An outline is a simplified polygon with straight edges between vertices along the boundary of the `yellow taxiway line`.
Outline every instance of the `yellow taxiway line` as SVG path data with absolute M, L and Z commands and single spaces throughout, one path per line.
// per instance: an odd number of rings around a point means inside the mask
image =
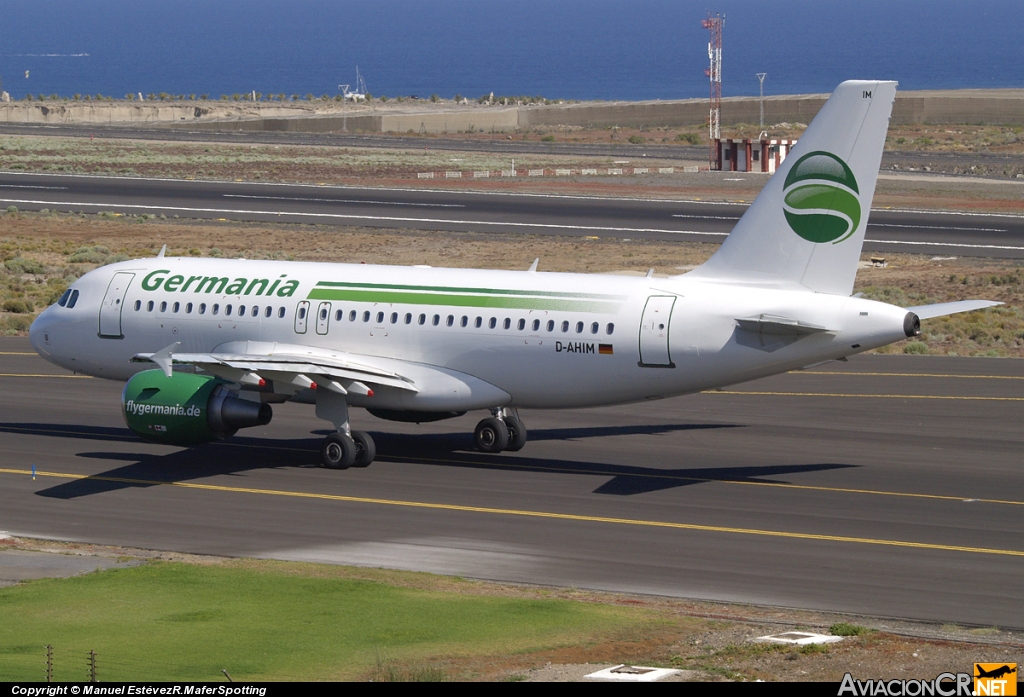
M 179 482 L 172 482 L 37 471 L 34 476 L 50 477 L 75 480 L 89 479 L 93 480 L 151 486 L 168 486 L 200 490 L 367 504 L 457 512 L 464 512 L 554 520 L 636 526 L 694 531 L 861 544 L 942 551 L 1024 557 L 1024 551 L 883 539 L 804 533 L 671 522 L 538 511 L 461 505 L 338 495 Z M 1 474 L 32 475 L 31 470 L 0 469 Z
M 794 375 L 822 375 L 900 377 L 948 378 L 979 379 L 1014 380 L 1024 380 L 1024 376 L 977 375 L 949 374 L 905 373 L 877 372 L 827 371 L 795 370 L 788 373 Z
M 32 374 L 10 373 L 0 373 L 0 377 L 21 378 L 52 378 L 75 379 L 93 379 L 92 376 L 73 374 Z
M 732 478 L 696 477 L 672 474 L 670 470 L 662 473 L 656 471 L 642 472 L 576 469 L 528 465 L 521 462 L 487 461 L 381 455 L 378 460 L 414 464 L 424 463 L 451 466 L 473 465 L 499 470 L 517 470 L 550 473 L 615 477 L 621 476 L 638 478 L 688 482 L 699 482 L 826 492 L 833 493 L 899 497 L 945 501 L 1024 506 L 1024 501 L 978 498 L 935 494 L 793 484 L 784 482 L 748 481 Z M 232 448 L 253 448 L 313 454 L 314 450 L 275 445 L 253 445 L 236 442 L 216 442 L 209 445 Z M 45 432 L 65 436 L 83 435 L 88 437 L 92 434 L 63 429 L 20 428 L 9 426 L 4 429 L 10 432 L 36 433 Z M 122 437 L 108 434 L 107 439 L 125 442 L 138 442 L 136 436 L 126 434 Z M 0 473 L 21 473 L 21 470 L 8 470 L 0 469 Z

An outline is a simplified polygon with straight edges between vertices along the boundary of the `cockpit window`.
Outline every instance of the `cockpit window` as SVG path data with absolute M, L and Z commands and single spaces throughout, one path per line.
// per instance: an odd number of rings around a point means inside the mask
M 69 309 L 74 308 L 76 304 L 79 297 L 79 291 L 76 289 L 71 292 L 71 294 L 67 301 L 66 307 Z
M 58 306 L 64 307 L 66 304 L 72 292 L 70 288 L 61 295 L 57 302 Z

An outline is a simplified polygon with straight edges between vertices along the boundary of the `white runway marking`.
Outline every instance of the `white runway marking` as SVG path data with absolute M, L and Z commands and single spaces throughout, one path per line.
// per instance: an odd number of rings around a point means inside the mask
M 864 241 L 873 243 L 884 244 L 911 245 L 918 246 L 934 246 L 963 248 L 982 249 L 994 249 L 1005 250 L 1024 251 L 1024 247 L 1016 246 L 975 244 L 936 242 L 890 240 L 868 239 Z
M 68 187 L 55 186 L 35 185 L 0 184 L 0 188 L 32 189 L 35 190 L 67 190 Z
M 714 216 L 690 214 L 673 214 L 672 217 L 675 218 L 696 219 L 719 220 L 739 220 L 739 216 Z
M 398 206 L 431 207 L 442 208 L 465 208 L 466 206 L 461 204 L 418 203 L 410 202 L 397 202 L 362 200 L 294 197 L 265 196 L 234 194 L 222 194 L 226 198 L 234 198 L 264 200 L 297 201 L 302 202 L 317 202 L 363 204 Z
M 618 232 L 644 232 L 689 235 L 720 236 L 725 237 L 728 233 L 715 232 L 671 230 L 651 228 L 635 228 L 555 224 L 424 218 L 401 217 L 279 211 L 265 211 L 238 209 L 202 208 L 128 204 L 75 202 L 0 199 L 0 203 L 14 203 L 40 205 L 77 207 L 94 207 L 114 209 L 131 209 L 151 211 L 173 211 L 199 213 L 254 215 L 264 216 L 269 215 L 317 218 L 325 218 L 361 221 L 378 221 L 412 223 L 433 223 L 503 227 L 513 227 Z
M 470 220 L 402 217 L 279 211 L 263 211 L 240 209 L 203 208 L 129 204 L 0 199 L 0 203 L 77 207 L 84 207 L 139 210 L 248 215 L 269 215 L 350 220 L 410 223 L 439 223 L 443 224 L 550 229 L 608 232 L 640 232 L 684 235 L 726 237 L 730 233 L 701 231 L 578 225 Z M 865 241 L 882 244 L 891 244 L 1024 251 L 1024 247 L 1017 246 L 869 239 Z
M 1005 229 L 980 228 L 964 227 L 933 226 L 927 225 L 910 225 L 896 224 L 874 223 L 869 222 L 867 227 L 878 227 L 901 228 L 915 229 L 938 230 L 960 231 L 981 232 L 1009 232 Z

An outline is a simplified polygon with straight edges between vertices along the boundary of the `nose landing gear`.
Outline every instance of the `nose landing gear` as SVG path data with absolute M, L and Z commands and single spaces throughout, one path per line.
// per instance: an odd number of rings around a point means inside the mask
M 493 409 L 494 416 L 483 419 L 478 423 L 474 432 L 474 436 L 477 448 L 483 452 L 494 453 L 505 451 L 519 451 L 527 441 L 527 432 L 515 409 Z

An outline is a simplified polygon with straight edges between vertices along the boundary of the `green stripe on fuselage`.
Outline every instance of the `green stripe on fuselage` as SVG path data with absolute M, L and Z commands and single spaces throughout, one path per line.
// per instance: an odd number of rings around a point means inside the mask
M 494 295 L 569 298 L 574 298 L 609 301 L 625 300 L 627 296 L 603 294 L 560 292 L 461 287 L 420 286 L 412 285 L 335 282 L 322 281 L 317 283 L 317 289 L 324 288 L 368 288 L 386 290 L 409 291 L 420 291 L 444 293 L 466 293 Z
M 604 313 L 617 312 L 623 303 L 560 297 L 524 297 L 485 295 L 468 295 L 449 293 L 402 292 L 381 290 L 365 290 L 316 287 L 308 295 L 309 300 L 351 301 L 355 302 L 424 305 L 438 306 L 567 311 Z

